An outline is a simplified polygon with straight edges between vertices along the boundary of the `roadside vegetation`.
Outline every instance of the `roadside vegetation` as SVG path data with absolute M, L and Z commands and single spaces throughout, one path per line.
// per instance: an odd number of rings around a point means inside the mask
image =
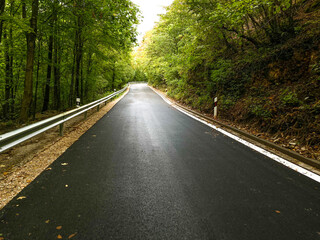
M 281 1 L 267 0 L 247 0 L 233 1 L 211 0 L 175 0 L 166 13 L 155 28 L 145 36 L 142 46 L 138 49 L 135 57 L 139 67 L 146 75 L 150 84 L 167 91 L 167 95 L 198 110 L 212 114 L 214 106 L 214 97 L 219 97 L 219 118 L 248 128 L 255 132 L 265 133 L 276 143 L 286 143 L 292 150 L 297 150 L 299 146 L 306 146 L 299 149 L 309 156 L 320 160 L 319 150 L 320 142 L 320 0 L 285 0 Z
M 6 128 L 19 122 L 26 123 L 36 117 L 40 113 L 57 112 L 72 108 L 76 105 L 76 98 L 80 98 L 82 104 L 95 100 L 121 87 L 135 76 L 135 71 L 131 64 L 131 50 L 136 40 L 136 27 L 139 15 L 138 9 L 130 0 L 88 0 L 84 1 L 80 0 L 69 1 L 59 0 L 0 0 L 0 117 L 2 128 Z

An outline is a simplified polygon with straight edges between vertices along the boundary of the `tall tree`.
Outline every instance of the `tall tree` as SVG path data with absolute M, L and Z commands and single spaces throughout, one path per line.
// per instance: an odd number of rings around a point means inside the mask
M 53 34 L 51 33 L 49 37 L 48 48 L 48 56 L 47 61 L 48 59 L 47 71 L 47 75 L 45 88 L 45 92 L 43 105 L 42 112 L 44 112 L 48 110 L 50 98 L 50 86 L 52 71 L 53 50 Z
M 0 17 L 2 17 L 5 9 L 5 0 L 0 0 Z M 3 24 L 4 20 L 2 18 L 0 21 L 0 44 L 2 39 Z
M 60 92 L 60 81 L 61 77 L 60 70 L 61 59 L 60 52 L 61 51 L 59 38 L 58 35 L 58 26 L 57 19 L 56 19 L 55 23 L 56 21 L 54 36 L 55 36 L 54 41 L 54 62 L 53 66 L 54 78 L 54 109 L 59 110 L 61 105 Z M 58 18 L 56 14 L 54 18 Z
M 74 106 L 76 96 L 81 98 L 81 102 L 85 103 L 96 99 L 108 93 L 114 81 L 114 86 L 119 87 L 128 80 L 130 74 L 126 75 L 117 71 L 117 80 L 112 81 L 112 71 L 109 67 L 113 61 L 114 53 L 122 57 L 116 60 L 131 73 L 132 68 L 124 56 L 129 56 L 131 48 L 136 40 L 136 28 L 138 11 L 130 0 L 46 0 L 42 1 L 28 0 L 0 0 L 0 33 L 0 42 L 0 59 L 2 63 L 0 67 L 0 119 L 6 120 L 10 118 L 24 122 L 28 120 L 31 105 L 34 118 L 37 112 L 51 109 L 64 110 Z M 22 74 L 24 75 L 24 81 L 20 81 Z M 21 11 L 23 14 L 14 14 Z
M 35 42 L 37 34 L 37 22 L 39 6 L 39 0 L 32 0 L 32 9 L 30 21 L 30 27 L 31 31 L 26 32 L 27 46 L 27 51 L 26 68 L 24 84 L 24 91 L 21 110 L 20 117 L 20 122 L 25 122 L 28 120 L 30 108 L 31 107 L 33 92 L 33 70 L 34 64 L 35 46 Z M 25 0 L 23 0 L 22 6 L 23 8 L 23 18 L 26 18 L 26 7 Z

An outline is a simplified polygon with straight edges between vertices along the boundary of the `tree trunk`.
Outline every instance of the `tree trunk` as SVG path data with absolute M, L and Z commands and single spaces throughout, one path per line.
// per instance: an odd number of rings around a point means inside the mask
M 69 101 L 69 105 L 71 108 L 74 104 L 74 100 L 73 98 L 74 92 L 74 75 L 75 69 L 76 53 L 76 46 L 74 46 L 74 53 L 72 67 L 71 79 L 70 88 Z M 75 43 L 76 45 L 76 42 Z
M 0 0 L 0 15 L 1 17 L 4 12 L 5 6 L 5 0 Z M 4 20 L 1 20 L 0 23 L 0 44 L 2 39 L 3 24 Z
M 50 96 L 50 86 L 52 69 L 52 65 L 53 53 L 52 55 L 53 49 L 53 37 L 52 32 L 50 36 L 49 35 L 48 52 L 48 60 L 47 73 L 47 77 L 45 90 L 44 101 L 42 111 L 43 112 L 47 111 L 49 106 Z
M 58 35 L 57 26 L 55 26 L 55 30 L 54 47 L 54 70 L 53 68 L 54 74 L 54 108 L 57 110 L 59 110 L 61 106 L 60 91 L 60 60 L 61 60 L 59 56 L 60 46 Z
M 77 20 L 76 40 L 75 38 L 76 44 L 76 60 L 75 83 L 75 87 L 76 97 L 79 98 L 80 96 L 80 71 L 82 56 L 82 46 L 83 48 L 82 37 L 82 16 L 79 15 Z
M 235 52 L 233 53 L 238 53 L 238 50 L 234 47 L 232 43 L 229 42 L 227 37 L 226 36 L 225 32 L 222 30 L 221 31 L 223 38 L 224 41 L 228 49 L 232 49 L 231 50 Z
M 34 64 L 35 46 L 35 42 L 37 34 L 37 21 L 39 4 L 39 0 L 32 0 L 32 11 L 30 21 L 30 27 L 32 31 L 26 33 L 27 43 L 27 53 L 26 66 L 24 86 L 24 91 L 21 109 L 20 117 L 20 121 L 25 123 L 28 119 L 30 106 L 31 106 L 33 89 L 33 68 Z M 26 10 L 25 1 L 23 1 L 23 16 L 26 16 Z
M 288 31 L 292 38 L 293 37 L 296 35 L 295 30 L 295 25 L 294 18 L 295 12 L 295 8 L 294 4 L 292 0 L 290 0 L 290 7 L 288 11 Z
M 249 42 L 251 42 L 257 49 L 261 46 L 260 42 L 259 42 L 253 38 L 249 36 L 244 35 L 243 33 L 239 33 L 239 31 L 234 28 L 230 29 L 224 26 L 222 26 L 222 30 L 227 30 L 225 31 L 233 32 L 237 34 L 238 34 L 238 36 L 248 41 Z
M 3 107 L 3 115 L 5 119 L 7 119 L 9 114 L 9 110 L 10 92 L 10 87 L 11 83 L 10 76 L 10 65 L 9 46 L 9 42 L 7 38 L 7 34 L 6 29 L 4 33 L 5 51 L 5 99 Z
M 87 68 L 86 75 L 85 88 L 85 92 L 84 94 L 86 99 L 88 99 L 88 94 L 89 86 L 88 81 L 89 83 L 89 78 L 91 74 L 91 70 L 92 58 L 92 54 L 90 50 L 88 56 Z
M 13 51 L 14 47 L 13 32 L 12 26 L 10 26 L 9 33 L 9 40 L 10 44 L 9 53 L 9 67 L 10 85 L 10 107 L 11 115 L 15 114 L 14 113 L 14 102 L 15 104 L 14 95 L 14 91 L 13 72 Z M 12 1 L 11 8 L 11 15 L 14 16 L 13 9 L 14 11 L 14 1 Z M 12 119 L 12 116 L 11 117 Z
M 113 71 L 112 77 L 112 81 L 111 90 L 114 91 L 115 85 L 116 70 L 116 61 L 114 60 L 113 64 L 113 68 L 112 73 Z
M 20 59 L 20 63 L 19 63 L 17 68 L 18 68 L 16 79 L 16 83 L 14 84 L 13 91 L 14 92 L 13 97 L 15 103 L 17 101 L 16 98 L 18 90 L 18 86 L 20 81 L 20 75 L 21 71 L 24 71 L 23 59 L 21 57 Z
M 41 48 L 41 39 L 39 39 L 38 48 L 37 64 L 36 75 L 36 83 L 34 99 L 33 112 L 33 120 L 35 120 L 36 111 L 37 107 L 38 88 L 39 82 L 39 76 L 40 62 L 40 58 L 41 54 L 40 56 Z
M 80 69 L 81 67 L 80 74 L 80 83 L 81 87 L 80 94 L 81 101 L 83 101 L 83 89 L 84 91 L 83 87 L 84 89 L 83 78 L 83 59 L 81 59 L 81 62 L 80 67 L 81 65 Z
M 5 51 L 4 49 L 5 55 L 5 100 L 4 104 L 3 109 L 4 118 L 10 119 L 12 114 L 13 112 L 14 114 L 13 95 L 13 46 L 12 25 L 9 25 L 9 28 L 5 31 L 4 35 L 5 43 L 4 42 Z M 14 14 L 13 11 L 14 5 L 14 1 L 11 1 L 10 8 L 10 14 L 13 18 Z

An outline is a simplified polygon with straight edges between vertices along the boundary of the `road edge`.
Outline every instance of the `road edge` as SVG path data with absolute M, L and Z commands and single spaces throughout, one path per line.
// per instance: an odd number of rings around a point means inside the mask
M 57 134 L 57 140 L 52 144 L 43 146 L 42 149 L 33 156 L 30 161 L 29 161 L 22 166 L 14 168 L 14 171 L 9 174 L 5 178 L 0 180 L 0 193 L 1 197 L 0 202 L 0 210 L 4 207 L 22 191 L 26 187 L 38 177 L 43 171 L 52 170 L 48 167 L 55 161 L 68 149 L 84 134 L 91 128 L 99 121 L 128 94 L 130 90 L 130 85 L 127 90 L 119 97 L 110 102 L 105 106 L 100 109 L 101 117 L 93 114 L 89 116 L 87 120 L 76 123 L 75 126 L 81 126 L 59 138 Z M 80 125 L 86 122 L 90 122 L 88 126 L 85 128 Z M 39 168 L 34 172 L 31 172 L 35 165 Z M 41 161 L 41 167 L 39 167 L 37 163 Z M 24 175 L 28 176 L 23 179 L 20 177 Z M 104 113 L 103 110 L 106 106 L 107 108 Z M 94 116 L 98 117 L 96 120 Z M 98 112 L 94 114 L 100 114 Z M 54 154 L 52 155 L 53 150 Z
M 275 152 L 269 149 L 273 147 L 271 143 L 267 146 L 265 146 L 264 142 L 268 142 L 250 134 L 244 132 L 238 129 L 234 128 L 215 120 L 182 106 L 179 104 L 170 100 L 156 89 L 149 85 L 148 85 L 152 90 L 162 98 L 165 102 L 173 107 L 179 111 L 196 120 L 233 139 L 254 150 L 283 165 L 299 173 L 320 183 L 320 173 L 319 169 L 314 168 L 315 166 L 310 164 L 309 158 L 308 161 L 302 161 L 305 157 L 302 156 L 296 153 L 291 155 L 285 156 L 280 156 Z M 244 135 L 251 140 L 250 142 L 246 139 L 243 138 Z M 292 157 L 296 155 L 299 155 L 298 159 Z M 283 154 L 288 155 L 284 153 L 286 149 L 282 148 Z M 238 133 L 238 136 L 234 134 L 234 132 Z M 255 143 L 260 142 L 259 146 Z M 222 129 L 221 127 L 225 127 L 227 129 Z M 261 141 L 257 141 L 258 138 Z M 320 166 L 318 163 L 317 166 Z M 314 161 L 311 162 L 314 163 Z

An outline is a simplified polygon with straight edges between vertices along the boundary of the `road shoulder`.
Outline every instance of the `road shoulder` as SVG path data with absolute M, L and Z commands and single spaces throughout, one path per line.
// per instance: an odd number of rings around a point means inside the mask
M 251 138 L 232 130 L 232 128 L 226 128 L 212 121 L 207 117 L 195 111 L 182 106 L 174 100 L 170 98 L 163 92 L 150 86 L 149 86 L 152 90 L 156 92 L 164 101 L 175 108 L 179 111 L 193 118 L 230 137 L 260 153 L 296 171 L 316 181 L 320 182 L 320 169 L 310 165 L 295 158 L 287 155 L 271 147 L 264 145 L 262 141 L 256 141 Z
M 88 116 L 86 120 L 83 120 L 83 116 L 79 116 L 77 119 L 67 122 L 64 136 L 60 137 L 58 128 L 54 128 L 15 147 L 1 154 L 0 159 L 1 164 L 11 164 L 12 166 L 0 175 L 0 210 L 12 199 L 35 179 L 39 175 L 44 171 L 50 171 L 51 169 L 47 167 L 56 160 L 60 156 L 75 142 L 87 131 L 116 105 L 130 91 L 128 90 L 118 98 L 106 104 L 99 112 L 95 112 Z

